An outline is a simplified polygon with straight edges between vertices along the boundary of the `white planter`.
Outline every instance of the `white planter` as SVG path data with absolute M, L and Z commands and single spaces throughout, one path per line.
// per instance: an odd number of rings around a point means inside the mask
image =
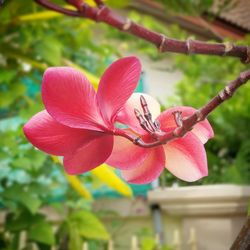
M 158 204 L 161 208 L 165 222 L 165 234 L 167 239 L 172 237 L 171 235 L 174 228 L 180 231 L 182 242 L 187 242 L 190 233 L 190 229 L 194 230 L 196 235 L 197 249 L 200 250 L 226 250 L 230 247 L 244 223 L 247 213 L 247 207 L 250 197 L 250 186 L 226 185 L 205 185 L 201 186 L 181 187 L 166 188 L 148 192 L 148 200 L 150 204 Z M 174 219 L 180 223 L 177 224 L 171 223 L 171 219 Z M 186 245 L 182 245 L 182 249 L 191 249 Z

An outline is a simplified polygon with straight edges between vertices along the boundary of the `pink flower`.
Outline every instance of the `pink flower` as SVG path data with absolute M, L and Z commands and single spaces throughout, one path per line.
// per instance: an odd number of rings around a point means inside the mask
M 166 144 L 151 148 L 143 148 L 135 145 L 130 141 L 122 137 L 115 137 L 113 150 L 111 156 L 108 158 L 107 163 L 121 169 L 122 176 L 127 182 L 138 184 L 149 183 L 158 177 L 164 169 L 166 167 L 172 174 L 181 179 L 189 182 L 198 180 L 208 174 L 206 154 L 204 147 L 204 144 L 214 135 L 212 128 L 207 120 L 205 120 L 193 126 L 195 127 L 183 137 L 172 141 Z M 173 131 L 177 126 L 173 114 L 176 111 L 181 111 L 183 118 L 192 114 L 196 111 L 194 108 L 184 106 L 171 108 L 160 114 L 160 106 L 156 102 L 151 96 L 144 95 L 150 110 L 153 106 L 153 120 L 159 114 L 157 118 L 160 124 L 160 130 L 167 132 Z M 139 98 L 139 94 L 134 94 L 128 101 L 117 117 L 117 120 L 128 125 L 132 129 L 127 132 L 139 134 L 144 141 L 151 142 L 154 140 L 140 125 L 134 114 L 134 107 L 142 112 Z
M 134 57 L 127 57 L 114 62 L 107 70 L 101 78 L 97 94 L 87 79 L 79 72 L 73 68 L 65 67 L 56 67 L 47 69 L 43 76 L 42 87 L 42 98 L 46 110 L 40 112 L 31 118 L 24 126 L 24 133 L 30 142 L 39 149 L 49 154 L 64 156 L 64 166 L 66 171 L 70 174 L 79 174 L 90 170 L 105 162 L 112 152 L 114 139 L 113 132 L 115 128 L 114 124 L 117 115 L 134 91 L 140 78 L 141 68 L 139 60 Z
M 64 157 L 64 168 L 70 174 L 79 174 L 90 170 L 105 162 L 122 170 L 122 175 L 128 182 L 141 184 L 150 182 L 159 176 L 165 166 L 173 174 L 182 180 L 195 181 L 207 175 L 207 162 L 204 143 L 213 136 L 213 131 L 208 121 L 205 120 L 195 125 L 192 131 L 187 133 L 184 137 L 153 148 L 144 148 L 134 144 L 129 140 L 120 136 L 119 130 L 115 126 L 115 122 L 120 122 L 129 125 L 128 129 L 122 130 L 140 137 L 146 142 L 152 142 L 156 139 L 143 129 L 139 123 L 134 113 L 134 109 L 142 110 L 140 103 L 140 94 L 132 94 L 140 78 L 141 66 L 137 58 L 133 57 L 128 57 L 116 61 L 107 69 L 101 79 L 97 94 L 87 79 L 78 71 L 68 67 L 61 67 L 49 68 L 44 75 L 42 85 L 42 97 L 46 110 L 40 112 L 31 118 L 24 126 L 24 132 L 29 141 L 36 147 L 47 153 Z M 158 102 L 148 95 L 143 94 L 152 112 L 153 121 L 156 117 L 162 132 L 172 132 L 177 126 L 173 114 L 176 110 L 181 111 L 184 117 L 192 114 L 196 110 L 189 107 L 177 107 L 169 109 L 161 114 Z

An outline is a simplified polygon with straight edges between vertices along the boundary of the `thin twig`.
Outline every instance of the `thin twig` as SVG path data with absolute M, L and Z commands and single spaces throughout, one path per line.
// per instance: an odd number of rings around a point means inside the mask
M 185 54 L 201 54 L 223 56 L 227 56 L 236 57 L 240 58 L 243 63 L 250 63 L 250 46 L 239 46 L 232 43 L 211 43 L 189 39 L 185 41 L 170 38 L 164 35 L 150 30 L 132 21 L 131 20 L 120 15 L 109 8 L 100 0 L 95 0 L 97 7 L 93 7 L 88 5 L 82 0 L 72 0 L 68 1 L 77 8 L 77 11 L 73 11 L 68 9 L 63 8 L 46 0 L 34 0 L 39 4 L 49 9 L 62 13 L 66 15 L 90 19 L 97 22 L 102 22 L 122 31 L 129 33 L 135 36 L 145 40 L 153 44 L 158 48 L 159 52 L 171 52 Z
M 232 81 L 221 91 L 214 97 L 205 105 L 191 115 L 180 120 L 179 114 L 180 115 L 180 111 L 178 116 L 176 116 L 176 112 L 173 114 L 177 122 L 177 127 L 173 131 L 165 133 L 161 131 L 158 134 L 156 130 L 155 133 L 156 136 L 152 137 L 158 139 L 153 142 L 144 142 L 143 139 L 127 132 L 119 129 L 116 130 L 114 134 L 120 136 L 124 137 L 128 139 L 137 145 L 145 148 L 149 148 L 161 145 L 178 138 L 182 137 L 187 133 L 192 130 L 193 127 L 198 123 L 203 120 L 222 103 L 232 97 L 238 88 L 247 82 L 250 78 L 250 70 L 241 72 L 238 78 Z

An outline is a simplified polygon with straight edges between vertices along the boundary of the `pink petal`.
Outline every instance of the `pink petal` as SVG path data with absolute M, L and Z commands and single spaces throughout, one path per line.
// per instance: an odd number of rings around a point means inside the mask
M 75 69 L 68 67 L 53 67 L 46 70 L 43 77 L 42 88 L 42 98 L 47 111 L 54 119 L 63 124 L 70 127 L 103 131 L 103 120 L 98 110 L 95 91 L 85 76 Z
M 172 113 L 176 111 L 181 111 L 182 113 L 183 118 L 191 115 L 196 111 L 194 108 L 185 106 L 178 106 L 180 107 L 175 107 L 168 109 L 161 114 L 158 118 L 159 122 L 160 121 L 162 131 L 163 130 L 169 130 L 167 129 L 172 128 L 176 127 L 176 125 L 173 114 Z M 197 136 L 202 142 L 204 144 L 211 138 L 215 135 L 212 128 L 210 124 L 206 118 L 204 121 L 202 121 L 195 125 L 191 132 Z
M 131 95 L 134 91 L 140 78 L 141 69 L 141 65 L 139 60 L 135 57 L 126 57 L 116 61 L 110 65 L 103 75 L 100 82 L 97 95 L 97 98 L 103 117 L 105 117 L 106 121 L 112 124 L 114 120 L 117 113 L 126 102 Z
M 100 132 L 91 131 L 87 130 L 71 128 L 63 125 L 57 122 L 44 110 L 38 113 L 31 118 L 25 125 L 23 129 L 24 133 L 27 138 L 34 146 L 43 151 L 49 154 L 59 155 L 63 155 L 73 151 L 80 146 L 81 146 L 100 134 Z
M 136 132 L 140 133 L 141 134 L 145 134 L 145 130 L 143 130 L 138 121 L 134 113 L 135 108 L 136 109 L 140 111 L 143 115 L 143 111 L 140 102 L 140 98 L 142 94 L 146 100 L 149 109 L 152 115 L 152 120 L 154 121 L 160 113 L 161 109 L 160 105 L 157 100 L 150 96 L 150 95 L 143 93 L 134 93 L 128 100 L 125 105 L 118 114 L 116 120 L 119 122 L 127 125 Z
M 102 136 L 97 137 L 74 152 L 69 154 L 65 155 L 64 160 L 64 165 L 65 169 L 68 174 L 80 174 L 88 171 L 98 166 L 106 161 L 106 160 L 110 155 L 112 151 L 113 143 L 113 137 L 114 136 L 102 134 L 104 135 Z
M 149 153 L 147 157 L 143 163 L 135 168 L 128 170 L 122 170 L 121 172 L 122 176 L 127 182 L 137 184 L 144 184 L 152 182 L 154 180 L 159 177 L 164 168 L 165 163 L 165 159 L 164 152 L 163 148 L 161 146 L 156 148 L 146 149 L 145 150 L 149 151 Z
M 198 138 L 191 133 L 188 133 L 185 137 L 172 141 L 163 146 L 165 151 L 166 161 L 166 168 L 174 175 L 180 179 L 191 182 L 200 179 L 208 174 L 206 153 L 204 146 Z
M 129 140 L 119 136 L 115 136 L 114 139 L 114 144 L 112 152 L 110 156 L 107 160 L 106 162 L 110 165 L 117 168 L 122 169 L 130 169 L 142 164 L 142 162 L 144 162 L 146 157 L 148 157 L 149 151 L 150 150 L 145 150 L 145 148 L 139 147 L 134 144 L 130 141 Z

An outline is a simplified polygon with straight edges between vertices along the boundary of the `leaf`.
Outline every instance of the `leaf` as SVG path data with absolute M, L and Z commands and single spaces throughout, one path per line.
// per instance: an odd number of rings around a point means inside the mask
M 118 177 L 111 169 L 107 164 L 103 164 L 100 166 L 92 170 L 91 173 L 108 186 L 114 189 L 124 196 L 131 197 L 133 196 L 132 190 L 128 184 L 127 184 Z
M 29 170 L 31 168 L 32 162 L 28 157 L 23 157 L 21 158 L 13 159 L 12 164 L 13 167 L 15 167 Z
M 6 230 L 13 231 L 20 231 L 26 229 L 27 229 L 28 226 L 30 222 L 30 218 L 31 218 L 29 214 L 27 213 L 22 213 L 18 216 L 14 216 L 16 215 L 12 213 L 12 214 L 7 215 L 6 220 L 9 222 L 5 224 L 5 226 Z
M 71 224 L 69 228 L 69 250 L 74 250 L 83 248 L 82 247 L 82 241 L 81 236 L 79 232 L 79 230 L 77 226 L 78 225 L 72 224 Z
M 130 0 L 116 1 L 118 0 L 107 0 L 107 4 L 112 7 L 115 8 L 123 8 L 128 6 L 130 2 Z
M 39 41 L 36 45 L 35 50 L 37 54 L 41 56 L 41 58 L 47 62 L 52 65 L 59 65 L 61 61 L 62 51 L 62 44 L 56 39 L 52 37 L 46 37 L 46 39 Z
M 82 236 L 89 239 L 103 240 L 107 240 L 110 238 L 109 234 L 100 220 L 92 213 L 88 211 L 85 211 L 81 210 L 83 211 L 78 211 L 74 212 L 69 216 L 68 221 L 71 226 L 73 225 L 76 226 L 79 233 Z
M 20 97 L 21 95 L 22 97 L 25 92 L 26 88 L 25 87 L 22 83 L 18 82 L 19 83 L 11 84 L 6 91 L 0 92 L 0 108 L 7 107 L 14 102 L 15 102 L 16 98 Z
M 28 210 L 19 208 L 18 213 L 19 214 L 12 213 L 8 214 L 6 219 L 8 222 L 5 226 L 7 230 L 13 231 L 17 231 L 26 230 L 32 226 L 34 224 L 44 221 L 44 215 L 40 214 L 38 214 L 32 215 Z
M 249 183 L 250 177 L 250 171 L 249 167 L 250 163 L 250 143 L 247 139 L 241 146 L 236 157 L 235 161 L 235 165 L 240 173 L 242 178 L 242 183 L 246 184 Z
M 156 243 L 154 239 L 149 237 L 144 237 L 146 238 L 143 238 L 141 242 L 141 246 L 142 250 L 154 250 L 156 247 Z
M 0 78 L 0 82 L 5 82 L 7 83 L 11 81 L 16 75 L 16 71 L 12 70 L 4 70 L 6 71 L 1 71 Z
M 31 191 L 30 192 L 26 191 L 24 191 L 23 187 L 21 187 L 18 185 L 14 185 L 7 189 L 6 189 L 4 193 L 3 192 L 3 197 L 7 198 L 7 199 L 16 201 L 20 203 L 26 207 L 32 214 L 36 213 L 39 208 L 41 204 L 41 200 Z
M 91 200 L 92 199 L 92 195 L 91 194 L 88 190 L 81 182 L 77 176 L 69 175 L 65 173 L 65 176 L 67 180 L 73 189 L 84 198 L 89 199 L 87 200 Z
M 18 199 L 22 204 L 28 208 L 30 212 L 34 214 L 34 212 L 35 214 L 41 205 L 41 200 L 39 199 L 31 193 L 25 192 L 20 192 L 22 193 L 18 193 L 19 198 Z
M 52 11 L 42 11 L 40 12 L 18 16 L 16 19 L 21 22 L 31 22 L 45 20 L 61 17 L 63 17 L 63 15 L 59 13 Z
M 46 221 L 44 220 L 45 221 L 41 221 L 32 225 L 28 231 L 28 238 L 31 240 L 35 241 L 49 245 L 54 245 L 55 243 L 55 237 L 53 231 L 52 225 Z
M 40 151 L 36 150 L 32 150 L 30 157 L 32 159 L 33 163 L 34 170 L 35 168 L 36 170 L 43 166 L 44 163 L 47 158 L 47 155 Z

